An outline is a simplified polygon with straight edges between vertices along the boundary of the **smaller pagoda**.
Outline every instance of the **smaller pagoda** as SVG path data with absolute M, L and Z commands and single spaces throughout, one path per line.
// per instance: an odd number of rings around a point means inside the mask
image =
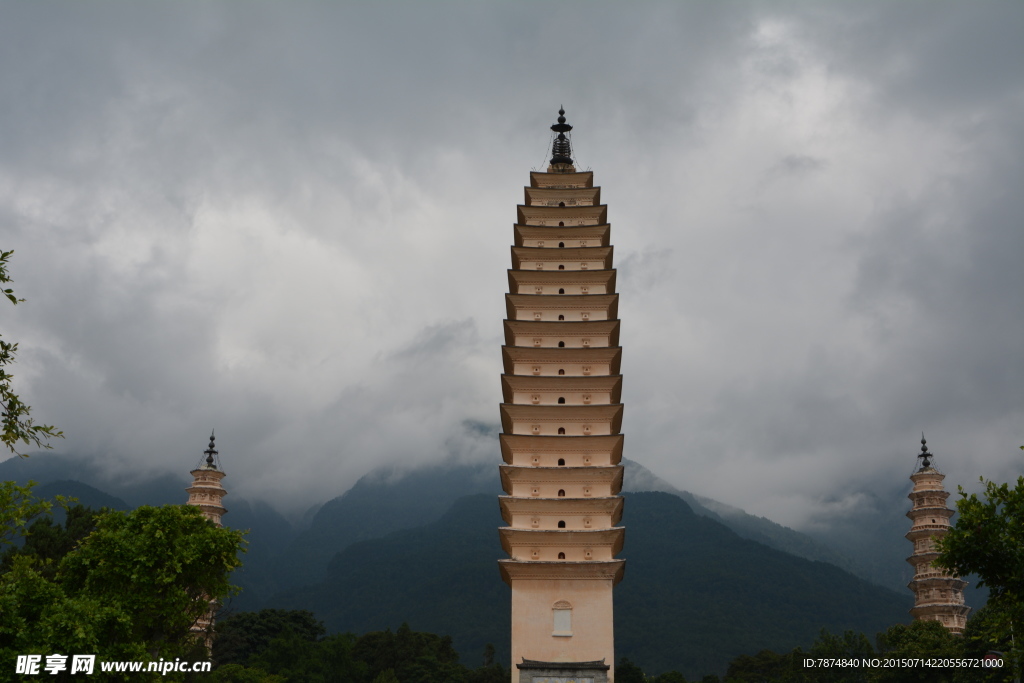
M 947 506 L 948 493 L 943 486 L 945 475 L 931 465 L 932 454 L 928 452 L 927 443 L 922 433 L 920 459 L 921 465 L 910 477 L 914 486 L 908 496 L 912 502 L 912 509 L 906 513 L 913 525 L 905 537 L 913 543 L 913 553 L 907 560 L 914 568 L 914 575 L 908 586 L 915 594 L 915 604 L 910 613 L 914 619 L 938 621 L 952 633 L 959 635 L 963 632 L 970 609 L 965 603 L 963 593 L 967 582 L 932 564 L 939 555 L 935 542 L 948 532 L 954 511 Z
M 227 493 L 220 481 L 227 475 L 220 469 L 218 453 L 215 447 L 215 436 L 212 431 L 208 447 L 204 454 L 206 455 L 205 462 L 202 458 L 196 468 L 190 472 L 194 479 L 192 485 L 186 489 L 189 495 L 188 504 L 199 507 L 205 516 L 218 526 L 222 526 L 222 516 L 228 511 L 222 504 L 222 499 Z
M 193 478 L 192 485 L 186 489 L 189 495 L 188 504 L 199 507 L 203 515 L 219 527 L 223 526 L 221 517 L 228 511 L 221 502 L 227 492 L 220 481 L 227 475 L 220 469 L 219 453 L 215 447 L 215 434 L 211 432 L 208 448 L 204 451 L 205 459 L 201 458 L 196 468 L 191 471 Z M 208 651 L 212 652 L 213 628 L 218 603 L 211 600 L 209 610 L 198 618 L 191 628 L 192 633 L 203 641 Z

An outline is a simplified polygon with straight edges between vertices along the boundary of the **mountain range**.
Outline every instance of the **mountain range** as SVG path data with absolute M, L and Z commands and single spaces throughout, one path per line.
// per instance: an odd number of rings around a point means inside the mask
M 406 621 L 415 629 L 451 634 L 468 664 L 474 665 L 488 642 L 508 657 L 508 589 L 499 579 L 495 561 L 502 555 L 495 528 L 502 525 L 495 496 L 501 491 L 494 464 L 462 465 L 447 464 L 406 471 L 378 471 L 364 477 L 342 495 L 310 509 L 304 529 L 291 524 L 268 504 L 228 498 L 228 525 L 250 530 L 244 567 L 232 578 L 244 589 L 229 607 L 241 611 L 272 607 L 312 610 L 333 631 L 394 628 Z M 730 506 L 672 487 L 638 464 L 625 461 L 627 579 L 615 590 L 617 653 L 640 663 L 649 672 L 676 668 L 688 676 L 722 670 L 731 657 L 765 648 L 783 650 L 810 643 L 823 626 L 835 632 L 852 628 L 872 635 L 893 623 L 906 622 L 912 595 L 880 586 L 863 556 L 857 562 L 821 541 Z M 184 503 L 187 479 L 164 476 L 132 481 L 104 475 L 90 463 L 54 453 L 0 462 L 0 479 L 38 480 L 38 495 L 72 494 L 84 504 L 126 509 L 140 504 Z

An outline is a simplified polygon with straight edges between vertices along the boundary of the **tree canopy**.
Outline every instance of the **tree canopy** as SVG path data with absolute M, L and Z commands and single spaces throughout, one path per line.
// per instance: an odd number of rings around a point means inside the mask
M 983 624 L 986 638 L 991 642 L 1019 643 L 1019 638 L 1012 638 L 1015 623 L 1018 635 L 1024 628 L 1024 477 L 1019 477 L 1014 488 L 1007 483 L 998 484 L 981 479 L 986 486 L 982 494 L 967 494 L 959 487 L 960 498 L 957 502 L 958 519 L 955 525 L 938 544 L 940 554 L 935 563 L 959 575 L 976 574 L 979 578 L 978 585 L 989 588 L 989 603 Z M 1024 649 L 1017 645 L 1009 653 L 1018 672 L 1024 664 Z
M 71 549 L 67 540 L 81 533 L 89 523 L 86 513 L 71 513 L 62 531 L 47 525 L 32 526 L 47 531 L 4 559 L 6 571 L 0 575 L 0 661 L 13 661 L 18 654 L 95 653 L 98 660 L 153 660 L 189 656 L 196 660 L 196 639 L 189 629 L 208 610 L 211 602 L 222 599 L 232 592 L 227 574 L 238 565 L 243 532 L 216 527 L 194 506 L 141 507 L 128 513 L 105 510 L 93 516 L 95 528 Z
M 493 662 L 494 646 L 484 646 L 482 667 L 471 669 L 461 664 L 450 637 L 414 631 L 405 623 L 396 630 L 374 631 L 358 636 L 348 633 L 324 636 L 325 628 L 310 612 L 266 609 L 256 613 L 239 613 L 217 623 L 213 651 L 216 668 L 209 680 L 216 683 L 508 683 L 509 670 Z

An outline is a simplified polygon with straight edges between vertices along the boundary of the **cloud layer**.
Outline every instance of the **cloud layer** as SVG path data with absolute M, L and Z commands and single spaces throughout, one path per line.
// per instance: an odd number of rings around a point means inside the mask
M 502 305 L 515 210 L 530 169 L 543 165 L 557 105 L 568 110 L 579 164 L 592 167 L 608 206 L 620 275 L 628 455 L 683 488 L 807 529 L 905 483 L 923 429 L 951 484 L 1017 476 L 1024 433 L 1022 166 L 1024 162 L 1024 6 L 1007 1 L 970 4 L 644 3 L 481 4 L 448 2 L 425 5 L 364 3 L 6 4 L 0 30 L 0 77 L 5 127 L 0 143 L 0 224 L 22 305 L 4 312 L 2 333 L 22 346 L 15 382 L 39 418 L 68 433 L 56 447 L 130 472 L 186 470 L 197 458 L 213 425 L 233 489 L 295 511 L 344 490 L 369 469 L 455 458 L 496 461 Z

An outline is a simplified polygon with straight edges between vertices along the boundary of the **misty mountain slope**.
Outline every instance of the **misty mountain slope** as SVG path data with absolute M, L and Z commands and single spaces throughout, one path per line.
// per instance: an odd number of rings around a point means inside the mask
M 143 473 L 125 470 L 120 477 L 100 467 L 95 457 L 85 457 L 47 452 L 35 454 L 27 458 L 13 457 L 0 463 L 0 480 L 12 480 L 25 485 L 30 479 L 41 485 L 57 481 L 75 480 L 119 498 L 132 508 L 144 505 L 180 504 L 187 501 L 185 490 L 190 480 L 185 469 L 180 476 L 164 473 Z
M 717 521 L 695 514 L 684 500 L 666 493 L 629 493 L 623 522 L 627 529 L 625 579 L 616 590 L 617 657 L 628 656 L 649 671 L 677 668 L 689 676 L 722 670 L 733 656 L 766 648 L 785 650 L 812 642 L 823 626 L 835 632 L 853 628 L 871 634 L 905 620 L 910 599 L 863 581 L 829 564 L 805 560 L 742 538 Z M 487 643 L 493 643 L 506 659 L 509 655 L 509 590 L 499 578 L 496 560 L 503 557 L 496 528 L 502 525 L 496 500 L 489 494 L 458 499 L 443 517 L 427 525 L 352 544 L 333 558 L 324 582 L 276 595 L 267 606 L 311 610 L 334 631 L 363 631 L 393 628 L 406 621 L 414 629 L 450 634 L 466 661 L 475 661 Z
M 117 510 L 129 510 L 132 506 L 123 500 L 82 482 L 73 480 L 57 480 L 38 485 L 34 488 L 34 495 L 40 498 L 52 500 L 57 495 L 76 498 L 76 503 L 97 510 L 105 507 Z M 58 521 L 63 522 L 63 511 L 58 508 L 54 508 L 55 517 Z M 58 518 L 57 512 L 61 513 Z
M 272 508 L 263 502 L 248 503 L 231 495 L 230 476 L 225 482 L 228 488 L 226 524 L 251 531 L 244 567 L 236 574 L 236 581 L 246 589 L 232 603 L 236 609 L 258 609 L 268 597 L 285 589 L 321 581 L 331 557 L 351 543 L 437 520 L 457 498 L 477 492 L 500 493 L 496 463 L 472 465 L 445 464 L 405 471 L 379 470 L 363 477 L 347 492 L 314 508 L 308 528 L 298 533 Z M 827 528 L 809 536 L 720 502 L 676 488 L 637 463 L 625 459 L 624 492 L 661 491 L 680 496 L 698 514 L 723 523 L 739 535 L 804 558 L 828 562 L 888 588 L 904 592 L 908 570 L 904 559 L 909 551 L 904 535 L 906 500 L 901 491 L 883 492 L 853 520 L 831 519 Z M 42 484 L 72 479 L 121 499 L 131 507 L 143 504 L 184 503 L 188 476 L 159 475 L 148 479 L 127 471 L 120 480 L 104 473 L 94 459 L 42 452 L 26 459 L 14 458 L 0 462 L 0 479 L 35 480 Z M 987 591 L 969 588 L 967 602 L 976 608 L 985 603 Z
M 907 623 L 911 598 L 870 583 L 828 563 L 803 559 L 739 536 L 716 521 L 696 514 L 680 499 L 660 493 L 628 495 L 626 511 L 627 541 L 623 556 L 628 559 L 626 578 L 616 591 L 617 644 L 622 654 L 643 663 L 648 672 L 678 668 L 687 675 L 722 669 L 725 662 L 742 653 L 753 653 L 763 648 L 782 651 L 812 642 L 822 627 L 835 633 L 850 629 L 871 635 L 895 623 Z
M 224 498 L 228 512 L 223 519 L 225 525 L 232 528 L 246 530 L 246 551 L 242 558 L 244 564 L 232 574 L 231 582 L 242 588 L 242 592 L 231 600 L 231 608 L 238 610 L 258 610 L 266 599 L 279 589 L 273 578 L 273 569 L 277 565 L 282 549 L 287 548 L 295 536 L 292 525 L 271 506 L 261 501 L 253 503 L 243 499 L 233 500 Z
M 685 500 L 697 514 L 713 519 L 725 525 L 741 536 L 806 559 L 831 563 L 865 579 L 872 580 L 873 576 L 856 562 L 842 553 L 807 535 L 776 523 L 766 518 L 752 515 L 739 508 L 677 488 L 660 478 L 642 465 L 624 458 L 625 469 L 623 490 L 629 492 L 656 491 L 674 494 Z
M 439 519 L 458 498 L 476 493 L 490 493 L 496 496 L 501 492 L 497 464 L 481 465 L 436 465 L 405 472 L 378 470 L 359 479 L 354 486 L 343 494 L 323 504 L 316 512 L 309 527 L 297 535 L 282 555 L 273 575 L 282 589 L 322 581 L 331 558 L 354 542 L 383 536 L 394 531 L 422 525 Z

